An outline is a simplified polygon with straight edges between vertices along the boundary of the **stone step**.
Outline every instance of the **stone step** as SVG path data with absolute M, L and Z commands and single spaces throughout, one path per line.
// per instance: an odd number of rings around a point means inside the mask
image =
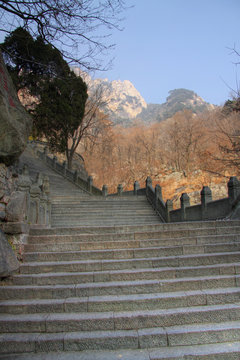
M 0 314 L 0 332 L 3 333 L 53 333 L 87 331 L 125 330 L 176 326 L 191 324 L 211 323 L 213 319 L 215 323 L 234 321 L 240 321 L 240 303 L 230 304 L 210 305 L 168 309 L 147 310 L 124 312 L 106 312 L 74 313 L 18 314 Z
M 139 247 L 141 248 L 148 244 L 148 246 L 157 246 L 161 244 L 161 246 L 192 245 L 214 244 L 239 242 L 239 235 L 223 235 L 201 236 L 199 235 L 195 237 L 169 238 L 150 238 L 141 240 L 137 239 L 138 235 L 134 233 L 116 233 L 110 234 L 89 234 L 67 235 L 33 235 L 28 237 L 28 244 L 25 245 L 25 252 L 31 251 L 31 249 L 36 249 L 36 251 L 42 251 L 52 247 L 54 252 L 57 248 L 55 247 L 59 244 L 59 250 L 65 247 L 69 249 L 69 246 L 81 246 L 81 249 L 98 247 L 99 248 L 111 248 L 115 246 L 117 248 L 124 245 L 125 248 L 130 247 Z
M 117 236 L 112 237 L 117 240 L 104 241 L 108 236 L 95 236 L 95 241 L 90 241 L 92 240 L 90 236 L 66 236 L 63 235 L 59 236 L 49 236 L 49 238 L 36 237 L 32 237 L 28 240 L 29 244 L 24 245 L 24 253 L 33 252 L 39 252 L 72 251 L 106 249 L 140 248 L 151 247 L 179 246 L 190 245 L 194 246 L 199 245 L 206 245 L 215 244 L 216 246 L 220 244 L 231 244 L 240 242 L 239 236 L 233 235 L 226 235 L 222 236 L 220 235 L 211 237 L 170 239 L 164 240 L 158 239 L 140 240 L 128 239 L 118 240 Z
M 63 350 L 64 348 L 64 334 L 62 340 L 58 343 L 57 350 L 54 350 L 55 346 L 52 346 L 53 342 L 57 335 L 53 335 L 50 340 L 50 336 L 40 343 L 45 345 L 43 346 L 39 346 L 37 342 L 33 343 L 37 336 L 36 334 L 26 335 L 25 334 L 18 338 L 18 342 L 15 344 L 16 335 L 10 335 L 6 335 L 6 344 L 3 348 L 8 351 L 9 348 L 14 355 L 14 360 L 114 360 L 118 359 L 125 360 L 205 360 L 239 360 L 240 348 L 240 342 L 233 341 L 229 342 L 207 344 L 201 345 L 161 347 L 149 349 L 140 349 L 100 350 L 67 351 L 58 350 L 61 348 L 60 342 L 63 342 Z M 6 355 L 1 355 L 0 359 L 5 360 L 13 360 L 13 355 Z M 37 352 L 41 347 L 41 352 Z M 30 344 L 29 347 L 25 344 Z
M 240 288 L 225 288 L 223 289 L 209 289 L 201 290 L 164 293 L 156 293 L 121 295 L 95 296 L 84 297 L 47 299 L 19 299 L 0 301 L 0 313 L 5 314 L 18 314 L 51 313 L 86 312 L 127 311 L 164 309 L 181 307 L 213 305 L 240 302 Z
M 97 226 L 101 227 L 103 223 L 109 226 L 131 225 L 133 222 L 137 225 L 147 224 L 151 224 L 152 225 L 160 223 L 160 218 L 156 217 L 155 218 L 151 217 L 148 219 L 145 218 L 143 219 L 139 218 L 132 218 L 114 219 L 108 218 L 96 220 L 90 218 L 86 220 L 79 218 L 78 220 L 69 220 L 68 222 L 68 219 L 53 220 L 51 224 L 53 228 L 58 228 L 62 227 L 65 228 L 69 228 L 81 226 Z
M 98 282 L 94 282 L 53 285 L 10 285 L 2 287 L 0 295 L 0 300 L 13 299 L 35 299 L 36 297 L 39 299 L 52 299 L 76 297 L 100 296 L 124 294 L 126 295 L 137 294 L 162 293 L 167 292 L 190 291 L 209 289 L 230 288 L 237 287 L 238 289 L 240 282 L 240 275 L 224 275 L 206 276 L 180 278 L 149 280 L 144 279 L 142 280 Z
M 151 269 L 153 268 L 108 271 L 80 272 L 51 272 L 36 274 L 24 274 L 12 276 L 12 284 L 17 285 L 41 285 L 72 284 L 92 282 L 121 281 L 149 280 L 158 279 L 168 279 L 192 277 L 224 275 L 236 275 L 240 274 L 240 263 L 231 264 L 224 264 L 208 265 L 192 267 L 177 267 L 157 268 Z
M 221 235 L 226 234 L 240 234 L 240 226 L 226 226 L 225 223 L 229 224 L 229 222 L 218 222 L 224 226 L 217 226 L 210 222 L 202 223 L 202 225 L 193 223 L 169 224 L 162 224 L 162 223 L 151 225 L 139 225 L 103 226 L 86 226 L 76 227 L 69 229 L 69 227 L 65 228 L 40 228 L 42 229 L 32 228 L 30 230 L 30 235 L 57 235 L 66 234 L 70 235 L 77 234 L 97 234 L 101 233 L 105 234 L 112 233 L 137 233 L 139 237 L 152 238 L 181 237 L 202 235 L 201 236 Z
M 215 244 L 199 245 L 186 245 L 158 247 L 115 249 L 91 250 L 69 251 L 37 252 L 28 252 L 23 255 L 23 260 L 26 262 L 58 261 L 82 260 L 86 259 L 93 260 L 100 259 L 104 260 L 109 259 L 131 259 L 159 257 L 167 257 L 183 255 L 220 253 L 233 252 L 231 253 L 240 252 L 240 242 L 234 243 Z
M 134 209 L 137 208 L 141 208 L 152 209 L 151 205 L 146 201 L 146 199 L 143 201 L 135 201 L 131 200 L 119 201 L 100 200 L 96 199 L 91 200 L 91 196 L 88 201 L 87 198 L 81 199 L 77 199 L 73 197 L 67 201 L 64 197 L 59 202 L 53 201 L 52 207 L 56 210 L 60 208 L 69 208 L 70 210 L 83 208 L 84 209 L 90 209 L 95 210 L 93 209 L 109 208 L 120 209 L 129 207 Z
M 97 271 L 131 269 L 167 267 L 178 267 L 208 265 L 212 265 L 222 263 L 238 263 L 240 260 L 240 252 L 228 252 L 226 253 L 200 254 L 175 256 L 145 258 L 131 259 L 87 260 L 78 260 L 62 261 L 58 260 L 54 261 L 34 262 L 24 263 L 20 266 L 20 273 L 35 273 L 52 272 Z
M 57 333 L 46 334 L 38 333 L 30 333 L 22 335 L 11 334 L 7 334 L 2 337 L 0 341 L 3 349 L 3 353 L 15 353 L 28 352 L 41 353 L 45 351 L 51 352 L 54 351 L 76 351 L 97 350 L 132 349 L 145 349 L 158 348 L 160 349 L 169 346 L 170 348 L 178 346 L 194 345 L 205 344 L 214 344 L 217 342 L 233 342 L 240 337 L 240 323 L 235 321 L 230 321 L 222 324 L 214 323 L 200 325 L 176 326 L 163 328 L 159 327 L 155 328 L 135 330 L 93 331 L 90 333 L 86 331 L 76 332 L 68 332 L 67 334 Z M 238 349 L 240 352 L 240 345 Z
M 134 210 L 124 209 L 119 211 L 115 214 L 113 209 L 103 210 L 93 210 L 87 211 L 89 210 L 83 211 L 84 210 L 71 211 L 67 209 L 66 210 L 52 211 L 52 219 L 58 219 L 64 217 L 69 217 L 74 219 L 79 217 L 80 216 L 84 218 L 90 217 L 94 217 L 96 221 L 97 220 L 102 217 L 107 217 L 111 216 L 113 218 L 119 218 L 131 216 L 132 217 L 157 216 L 154 212 L 148 209 L 144 209 Z

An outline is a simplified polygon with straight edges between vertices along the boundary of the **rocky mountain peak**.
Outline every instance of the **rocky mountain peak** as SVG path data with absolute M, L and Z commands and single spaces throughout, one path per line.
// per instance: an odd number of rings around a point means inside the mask
M 206 102 L 199 96 L 191 90 L 181 88 L 179 89 L 170 90 L 165 103 L 161 104 L 147 104 L 146 102 L 139 92 L 129 80 L 117 80 L 109 81 L 107 78 L 103 79 L 93 79 L 87 74 L 82 72 L 79 68 L 75 68 L 74 70 L 77 75 L 81 75 L 87 84 L 89 89 L 89 93 L 96 91 L 97 88 L 100 88 L 104 95 L 104 100 L 106 104 L 103 110 L 109 114 L 111 120 L 115 123 L 120 123 L 126 126 L 131 125 L 132 121 L 136 119 L 140 120 L 146 123 L 158 122 L 171 117 L 177 112 L 185 109 L 189 109 L 195 113 L 213 109 L 214 106 Z

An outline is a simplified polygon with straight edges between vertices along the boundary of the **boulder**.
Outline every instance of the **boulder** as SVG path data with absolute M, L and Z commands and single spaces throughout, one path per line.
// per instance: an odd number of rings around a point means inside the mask
M 12 164 L 20 155 L 24 151 L 31 128 L 32 122 L 30 117 L 25 110 L 18 99 L 18 97 L 12 81 L 4 63 L 1 53 L 0 54 L 0 135 L 0 162 L 5 164 L 8 166 Z
M 1 229 L 0 232 L 0 277 L 6 277 L 17 271 L 19 268 L 19 263 L 14 252 L 11 247 L 6 238 L 6 237 Z
M 27 196 L 25 192 L 17 191 L 16 191 L 11 194 L 10 200 L 6 207 L 6 221 L 9 222 L 21 222 L 25 220 L 27 201 Z

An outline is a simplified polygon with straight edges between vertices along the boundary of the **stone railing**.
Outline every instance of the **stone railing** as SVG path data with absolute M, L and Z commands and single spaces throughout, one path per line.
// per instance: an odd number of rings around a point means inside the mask
M 169 221 L 173 222 L 186 221 L 209 220 L 213 220 L 226 218 L 231 212 L 236 205 L 239 199 L 240 191 L 240 183 L 236 177 L 231 177 L 227 185 L 228 187 L 228 196 L 229 197 L 213 201 L 212 200 L 212 193 L 210 187 L 204 186 L 201 192 L 201 204 L 190 206 L 190 201 L 189 196 L 185 193 L 183 193 L 180 199 L 181 203 L 181 208 L 176 210 L 169 211 Z
M 173 210 L 173 204 L 171 200 L 168 200 L 164 205 L 161 188 L 158 184 L 153 190 L 152 184 L 152 180 L 148 177 L 146 181 L 146 195 L 149 202 L 160 217 L 162 221 L 167 222 L 197 221 L 222 219 L 228 217 L 240 199 L 240 183 L 236 177 L 231 177 L 227 185 L 228 187 L 228 197 L 218 200 L 212 201 L 212 193 L 210 187 L 204 186 L 201 192 L 201 204 L 190 206 L 190 197 L 185 193 L 183 193 L 180 199 L 181 205 L 180 209 Z
M 157 184 L 154 189 L 152 185 L 152 181 L 150 177 L 149 176 L 146 180 L 146 195 L 147 199 L 152 206 L 153 208 L 159 216 L 162 222 L 168 222 L 168 219 L 167 208 L 163 201 L 162 196 L 162 191 L 160 185 Z
M 41 160 L 42 160 L 51 168 L 58 173 L 72 182 L 82 190 L 90 195 L 96 195 L 98 196 L 103 195 L 102 191 L 93 185 L 93 180 L 92 176 L 90 176 L 86 178 L 85 174 L 84 174 L 77 170 L 71 170 L 67 168 L 67 164 L 64 160 L 61 164 L 58 160 L 56 156 L 52 157 L 48 155 L 47 148 L 45 147 L 43 152 L 39 150 L 37 150 L 37 154 Z
M 139 196 L 146 195 L 146 188 L 140 188 L 140 186 L 138 182 L 136 180 L 134 183 L 133 190 L 124 191 L 123 188 L 122 184 L 119 184 L 117 187 L 117 192 L 112 194 L 107 195 L 109 196 L 134 196 Z M 105 190 L 106 192 L 107 187 L 105 184 L 103 187 Z
M 41 225 L 50 226 L 51 222 L 51 202 L 49 198 L 50 189 L 48 176 L 38 172 L 35 182 L 31 180 L 29 174 L 28 165 L 23 166 L 22 173 L 19 177 L 18 184 L 18 192 L 19 192 L 25 195 L 24 198 L 25 205 L 22 207 L 22 211 L 25 212 L 23 222 L 33 225 Z

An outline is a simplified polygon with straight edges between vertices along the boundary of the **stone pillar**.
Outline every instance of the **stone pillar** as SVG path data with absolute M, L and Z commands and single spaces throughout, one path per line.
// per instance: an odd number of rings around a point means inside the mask
M 78 170 L 75 170 L 74 175 L 74 182 L 77 183 L 78 178 L 79 174 Z
M 240 183 L 236 176 L 232 177 L 230 177 L 230 179 L 228 183 L 228 196 L 230 201 L 233 202 L 235 201 L 240 193 Z
M 88 184 L 88 190 L 91 194 L 92 193 L 93 181 L 93 177 L 91 176 L 89 176 L 87 180 Z
M 102 190 L 102 195 L 105 197 L 107 197 L 108 193 L 108 189 L 107 185 L 103 185 Z
M 43 154 L 43 158 L 46 163 L 46 159 L 48 155 L 48 149 L 46 145 L 44 148 Z
M 48 199 L 47 194 L 42 191 L 40 195 L 39 212 L 38 220 L 38 224 L 46 225 L 48 223 L 47 219 L 48 207 Z
M 138 195 L 138 191 L 140 187 L 140 186 L 137 180 L 136 182 L 135 180 L 134 185 L 134 195 Z
M 201 194 L 201 204 L 202 220 L 204 220 L 208 218 L 207 209 L 207 205 L 211 200 L 212 202 L 212 194 L 211 190 L 208 186 L 204 186 L 202 189 Z
M 30 191 L 30 200 L 29 215 L 28 217 L 31 224 L 38 224 L 39 222 L 40 203 L 41 190 L 40 189 L 38 185 L 36 183 L 32 185 Z
M 117 188 L 117 192 L 118 196 L 121 196 L 123 191 L 123 187 L 122 184 L 119 184 Z
M 53 158 L 53 169 L 57 169 L 56 168 L 57 157 L 55 155 Z
M 43 180 L 43 174 L 38 172 L 36 176 L 36 184 L 41 188 L 42 188 Z
M 32 182 L 29 175 L 29 169 L 27 165 L 24 165 L 23 168 L 22 173 L 19 177 L 19 179 L 17 185 L 17 190 L 26 193 L 26 212 L 25 217 L 27 221 L 30 213 L 29 207 L 30 209 L 30 190 L 32 183 Z
M 49 177 L 47 175 L 44 175 L 43 180 L 42 188 L 43 190 L 47 195 L 48 197 L 50 192 L 50 188 Z
M 146 189 L 148 186 L 152 186 L 152 181 L 151 177 L 148 176 L 146 180 Z
M 45 175 L 44 174 L 42 190 L 46 197 L 46 202 L 44 203 L 45 207 L 45 223 L 47 226 L 51 224 L 51 202 L 49 198 L 50 190 L 49 177 Z
M 173 210 L 173 204 L 172 200 L 167 200 L 165 206 L 166 206 L 167 220 L 168 223 L 171 222 L 170 212 Z
M 154 205 L 156 210 L 158 207 L 158 199 L 162 201 L 162 190 L 160 185 L 158 183 L 155 187 L 155 203 Z
M 62 164 L 63 168 L 63 175 L 66 176 L 67 164 L 66 160 L 65 162 L 64 160 Z
M 186 194 L 188 193 L 183 193 L 181 196 L 180 200 L 181 204 L 181 221 L 186 221 L 186 210 L 185 212 L 186 207 L 190 206 L 190 199 L 188 195 Z

